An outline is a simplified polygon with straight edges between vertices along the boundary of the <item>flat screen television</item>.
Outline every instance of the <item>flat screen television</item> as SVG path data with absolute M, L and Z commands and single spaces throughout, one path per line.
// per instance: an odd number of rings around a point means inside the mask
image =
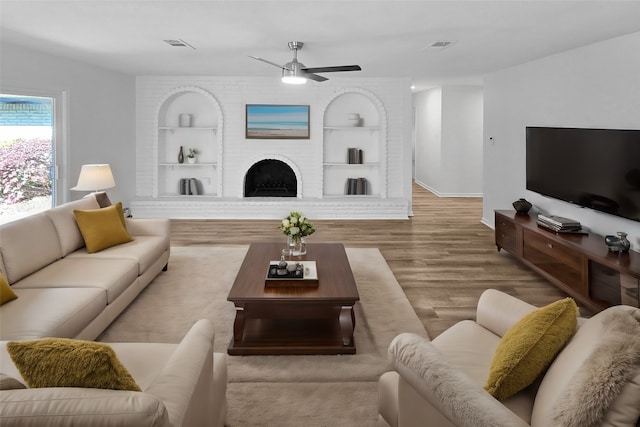
M 585 129 L 579 128 L 535 127 L 526 127 L 526 188 L 540 194 L 578 205 L 640 222 L 640 130 Z

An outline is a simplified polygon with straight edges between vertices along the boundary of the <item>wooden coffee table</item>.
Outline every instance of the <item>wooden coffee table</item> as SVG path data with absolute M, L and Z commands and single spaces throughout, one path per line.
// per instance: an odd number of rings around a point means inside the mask
M 229 355 L 353 354 L 357 351 L 353 336 L 355 325 L 354 304 L 360 299 L 343 244 L 307 244 L 307 254 L 291 259 L 316 261 L 318 280 L 318 287 L 264 287 L 269 261 L 278 260 L 285 243 L 253 243 L 249 249 L 227 299 L 233 302 L 236 308 L 233 336 L 228 348 Z

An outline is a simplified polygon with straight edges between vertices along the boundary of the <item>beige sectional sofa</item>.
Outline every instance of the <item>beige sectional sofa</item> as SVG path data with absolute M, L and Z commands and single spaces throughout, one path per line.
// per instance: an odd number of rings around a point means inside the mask
M 170 251 L 169 220 L 126 218 L 126 227 L 133 240 L 93 253 L 88 253 L 73 210 L 87 211 L 101 208 L 94 197 L 88 197 L 0 226 L 0 270 L 18 297 L 0 305 L 0 373 L 27 384 L 7 352 L 7 342 L 52 337 L 94 340 L 168 264 Z M 224 426 L 226 415 L 227 362 L 225 353 L 213 353 L 214 326 L 209 320 L 199 320 L 179 344 L 155 343 L 113 343 L 109 344 L 143 392 L 76 387 L 13 388 L 0 391 L 0 426 L 172 426 L 177 427 Z
M 141 427 L 145 426 L 180 427 L 224 426 L 226 415 L 226 395 L 227 373 L 226 354 L 213 352 L 214 326 L 209 320 L 200 320 L 191 329 L 179 344 L 153 343 L 110 343 L 117 356 L 143 392 L 73 387 L 54 387 L 4 390 L 0 391 L 0 425 L 4 427 L 63 426 L 85 426 L 98 427 L 122 426 Z M 0 372 L 23 381 L 18 370 L 7 352 L 6 342 L 0 342 Z
M 94 197 L 89 196 L 16 221 L 0 225 L 0 269 L 18 298 L 0 307 L 0 340 L 34 339 L 48 336 L 94 340 L 167 265 L 170 251 L 169 221 L 165 219 L 148 219 L 126 218 L 126 227 L 133 241 L 108 248 L 96 253 L 87 253 L 82 235 L 77 225 L 73 211 L 101 208 Z

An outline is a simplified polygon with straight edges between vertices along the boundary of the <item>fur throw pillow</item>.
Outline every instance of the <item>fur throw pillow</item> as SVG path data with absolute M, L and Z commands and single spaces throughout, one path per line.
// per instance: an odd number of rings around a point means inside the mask
M 603 322 L 604 326 L 602 333 L 607 336 L 602 342 L 587 358 L 574 376 L 571 383 L 560 396 L 554 408 L 554 420 L 558 426 L 567 427 L 586 427 L 599 426 L 612 404 L 620 394 L 625 384 L 638 374 L 640 367 L 640 315 L 636 313 L 636 319 L 633 313 L 625 310 L 612 310 Z

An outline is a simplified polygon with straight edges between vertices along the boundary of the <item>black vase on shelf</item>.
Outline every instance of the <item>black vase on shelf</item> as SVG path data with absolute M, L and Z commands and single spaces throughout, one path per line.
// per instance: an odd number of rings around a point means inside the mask
M 527 214 L 530 209 L 531 209 L 532 205 L 531 203 L 523 198 L 521 198 L 512 203 L 513 206 L 517 213 L 518 214 Z
M 184 163 L 184 159 L 183 146 L 180 146 L 178 157 L 178 161 L 180 164 Z

